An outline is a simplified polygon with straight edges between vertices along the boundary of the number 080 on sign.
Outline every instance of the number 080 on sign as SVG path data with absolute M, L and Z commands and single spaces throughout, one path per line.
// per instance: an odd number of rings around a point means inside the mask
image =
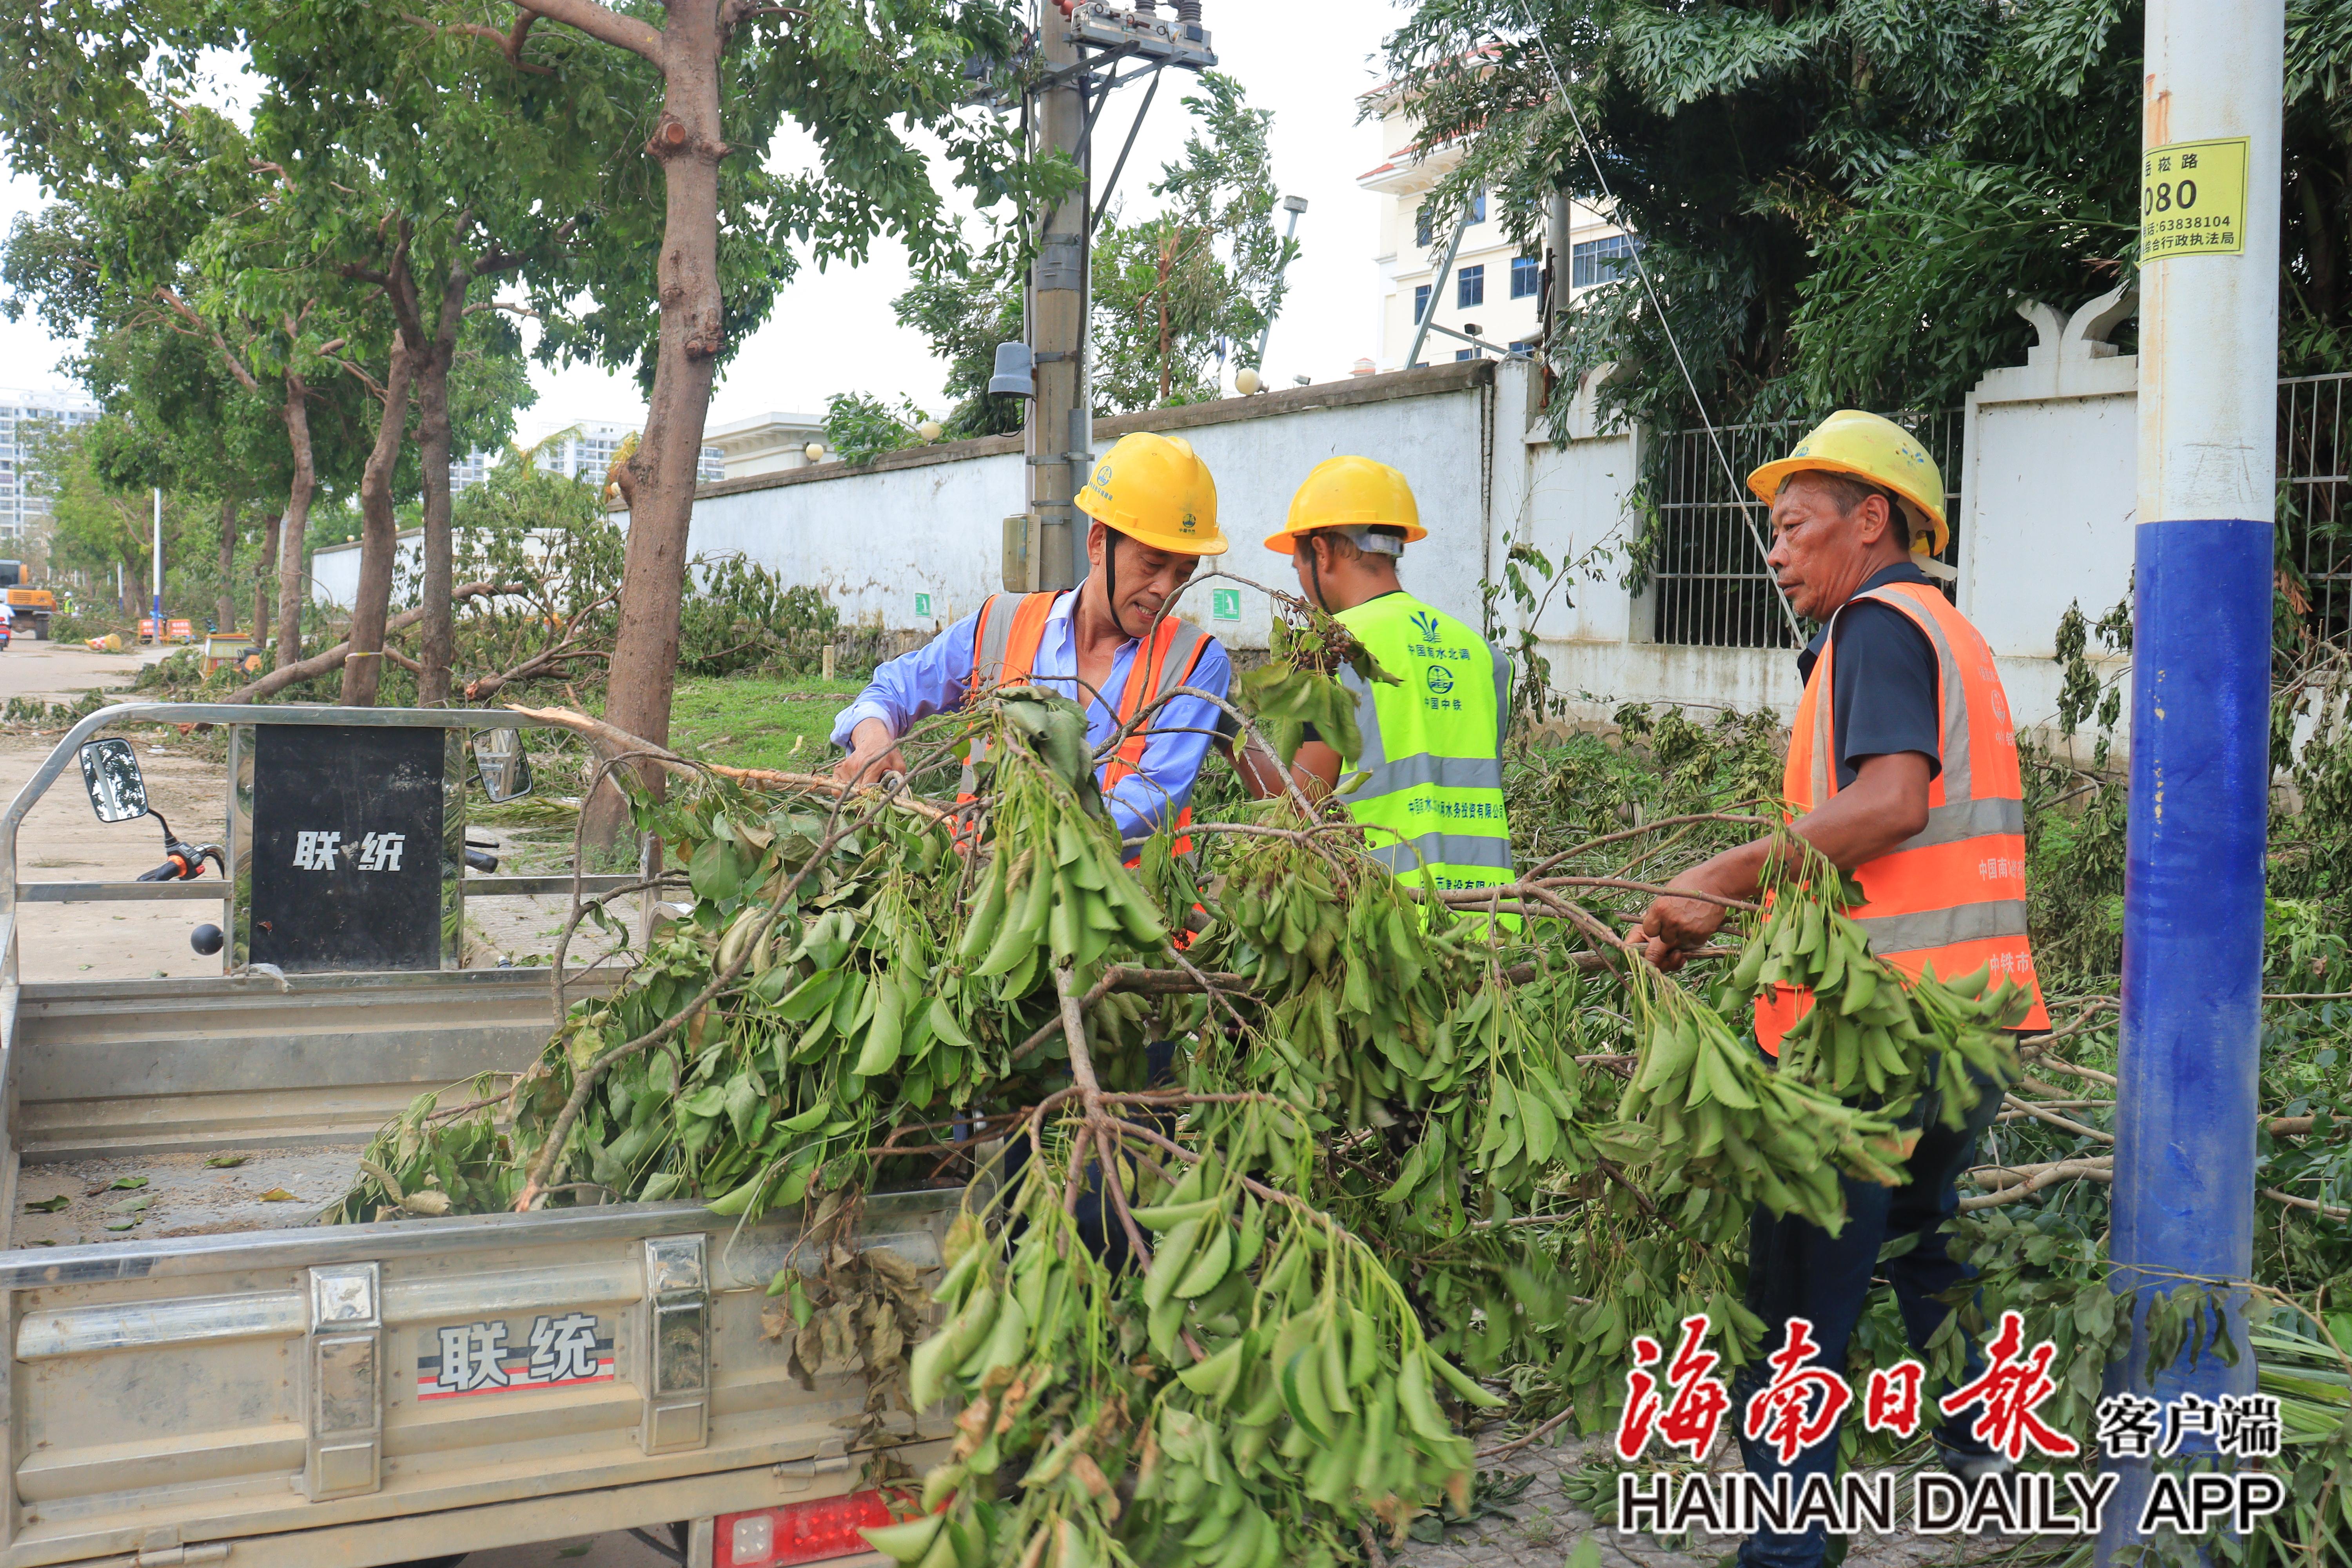
M 2147 150 L 2143 154 L 2141 265 L 2182 255 L 2242 254 L 2247 201 L 2248 138 L 2172 143 Z

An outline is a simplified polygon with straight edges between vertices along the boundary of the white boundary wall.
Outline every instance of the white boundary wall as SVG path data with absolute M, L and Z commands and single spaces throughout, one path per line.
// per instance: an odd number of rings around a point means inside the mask
M 1227 555 L 1207 564 L 1177 609 L 1237 647 L 1265 647 L 1270 631 L 1271 600 L 1255 588 L 1242 587 L 1239 622 L 1213 618 L 1212 591 L 1237 585 L 1209 577 L 1213 566 L 1283 591 L 1297 591 L 1289 559 L 1265 550 L 1261 542 L 1281 525 L 1291 493 L 1316 462 L 1356 452 L 1393 464 L 1411 477 L 1431 540 L 1410 553 L 1407 568 L 1418 592 L 1475 624 L 1490 521 L 1488 473 L 1496 390 L 1494 363 L 1467 363 L 1101 420 L 1093 426 L 1098 453 L 1129 430 L 1150 429 L 1186 438 L 1208 464 L 1219 488 L 1219 524 L 1233 544 Z M 698 492 L 688 553 L 706 557 L 737 552 L 826 592 L 845 620 L 932 630 L 969 612 L 1002 585 L 1002 520 L 1023 508 L 1023 457 L 1018 437 L 998 437 L 911 449 L 856 468 L 829 464 L 707 487 Z M 932 615 L 917 619 L 917 595 L 929 595 Z
M 1567 445 L 1556 447 L 1533 397 L 1539 372 L 1524 363 L 1466 362 L 1098 421 L 1097 450 L 1129 430 L 1153 429 L 1191 440 L 1218 479 L 1221 525 L 1234 547 L 1217 565 L 1271 587 L 1296 590 L 1289 560 L 1263 549 L 1305 473 L 1325 457 L 1357 452 L 1397 466 L 1411 479 L 1431 538 L 1408 551 L 1402 572 L 1411 590 L 1476 625 L 1482 579 L 1502 580 L 1503 556 L 1515 541 L 1534 545 L 1560 571 L 1534 623 L 1571 719 L 1602 720 L 1626 700 L 1792 712 L 1801 687 L 1789 651 L 1663 645 L 1651 640 L 1654 605 L 1623 587 L 1622 549 L 1641 531 L 1633 500 L 1642 436 L 1595 427 L 1596 375 L 1575 392 Z M 2044 305 L 2020 307 L 2042 336 L 2024 366 L 1990 372 L 1967 398 L 1958 601 L 1994 647 L 2019 724 L 2039 729 L 2053 722 L 2061 676 L 2053 656 L 2056 624 L 2071 603 L 2095 622 L 2128 592 L 2134 481 L 2136 363 L 2104 342 L 2133 301 L 2112 294 L 2064 318 Z M 698 493 L 688 551 L 708 558 L 736 552 L 825 592 L 849 622 L 934 632 L 1001 587 L 1002 519 L 1021 508 L 1023 460 L 1018 437 L 918 447 L 856 468 L 832 463 L 709 485 Z M 1241 588 L 1238 622 L 1213 616 L 1212 591 L 1236 585 L 1203 574 L 1178 609 L 1238 649 L 1265 646 L 1272 605 L 1257 588 Z M 348 603 L 357 549 L 319 551 L 315 591 L 321 600 Z M 1504 630 L 1518 630 L 1524 612 L 1506 595 L 1496 605 Z

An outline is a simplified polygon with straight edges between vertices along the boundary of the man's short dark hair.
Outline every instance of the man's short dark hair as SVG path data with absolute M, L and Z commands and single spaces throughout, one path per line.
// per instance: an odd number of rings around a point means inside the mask
M 1908 504 L 1887 488 L 1847 473 L 1827 469 L 1801 469 L 1782 480 L 1781 490 L 1801 478 L 1811 479 L 1836 499 L 1842 515 L 1849 515 L 1874 494 L 1885 500 L 1892 531 L 1897 542 L 1908 549 L 1911 526 Z

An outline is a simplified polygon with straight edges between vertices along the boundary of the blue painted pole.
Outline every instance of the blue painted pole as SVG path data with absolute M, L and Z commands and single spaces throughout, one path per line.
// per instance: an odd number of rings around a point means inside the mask
M 151 613 L 154 629 L 153 642 L 160 647 L 165 639 L 163 617 L 163 500 L 160 488 L 153 488 L 152 493 L 152 595 Z
M 2111 1250 L 2116 1289 L 2132 1296 L 2136 1319 L 2182 1279 L 2243 1280 L 2251 1269 L 2265 849 L 2275 450 L 2283 0 L 2150 0 L 2147 13 L 2135 640 L 2120 1058 Z M 2159 1399 L 2253 1392 L 2253 1360 L 2150 1369 L 2143 1329 L 2108 1385 Z M 2099 1545 L 2102 1564 L 2131 1541 L 2148 1468 L 2110 1460 L 2124 1475 Z M 2242 202 L 2232 209 L 2232 169 L 2242 169 Z

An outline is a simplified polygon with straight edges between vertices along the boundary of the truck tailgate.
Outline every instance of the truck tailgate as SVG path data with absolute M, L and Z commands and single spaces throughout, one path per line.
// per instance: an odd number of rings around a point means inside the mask
M 862 1373 L 830 1363 L 809 1392 L 787 1370 L 785 1345 L 763 1333 L 764 1287 L 786 1261 L 814 1268 L 793 1224 L 777 1220 L 740 1230 L 688 1203 L 253 1233 L 0 1254 L 11 1360 L 5 1373 L 14 1499 L 0 1518 L 0 1565 L 10 1568 L 149 1553 L 149 1561 L 212 1561 L 177 1549 L 240 1542 L 233 1561 L 369 1563 L 442 1551 L 817 1498 L 862 1483 L 845 1441 L 866 1399 Z M 958 1194 L 927 1192 L 870 1200 L 860 1239 L 931 1269 Z M 449 1543 L 419 1517 L 469 1510 L 484 1529 Z M 514 1505 L 546 1503 L 542 1531 Z

